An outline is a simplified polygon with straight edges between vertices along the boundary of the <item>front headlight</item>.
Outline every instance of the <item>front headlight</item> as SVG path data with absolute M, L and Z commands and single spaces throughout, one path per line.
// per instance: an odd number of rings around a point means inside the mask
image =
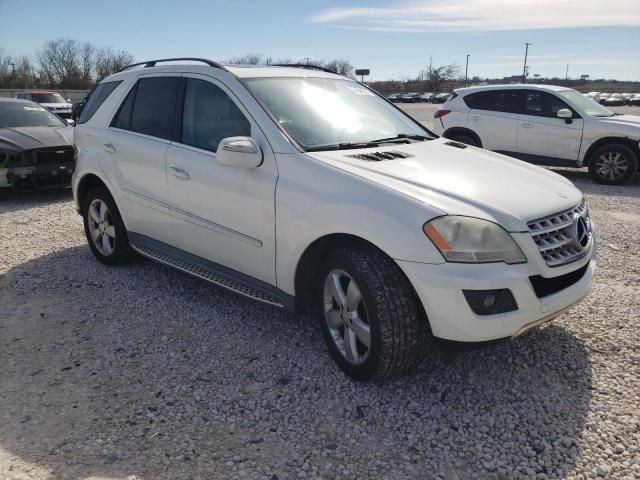
M 509 233 L 500 226 L 489 221 L 472 217 L 456 216 L 442 216 L 434 219 L 424 224 L 423 228 L 424 232 L 442 254 L 446 261 L 460 263 L 480 263 L 503 262 L 509 264 L 526 263 L 526 258 Z

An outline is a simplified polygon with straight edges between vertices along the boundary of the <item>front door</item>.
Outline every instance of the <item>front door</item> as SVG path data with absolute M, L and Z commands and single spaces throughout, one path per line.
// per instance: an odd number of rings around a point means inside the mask
M 561 99 L 550 93 L 537 90 L 527 90 L 524 111 L 519 116 L 518 124 L 517 147 L 518 154 L 525 156 L 529 155 L 540 157 L 542 162 L 546 157 L 552 164 L 554 159 L 577 161 L 579 154 L 582 137 L 583 126 L 584 120 Z M 569 120 L 569 124 L 565 119 L 557 117 L 557 112 L 562 109 L 570 109 L 573 113 L 573 118 Z
M 194 74 L 185 78 L 183 101 L 179 108 L 182 119 L 177 138 L 167 152 L 167 178 L 171 203 L 170 214 L 177 248 L 271 284 L 275 286 L 275 192 L 277 173 L 275 158 L 264 135 L 234 95 L 221 83 L 211 77 Z M 263 152 L 263 163 L 256 169 L 222 165 L 217 162 L 215 152 L 221 139 L 234 136 L 250 136 L 256 140 Z

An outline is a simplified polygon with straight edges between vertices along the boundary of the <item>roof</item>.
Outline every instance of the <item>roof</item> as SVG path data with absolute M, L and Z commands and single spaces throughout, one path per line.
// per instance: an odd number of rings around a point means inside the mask
M 536 84 L 504 84 L 500 85 L 489 85 L 477 86 L 455 89 L 454 91 L 459 94 L 465 94 L 478 91 L 512 89 L 521 89 L 553 91 L 558 91 L 571 90 L 567 87 L 550 85 Z
M 230 73 L 235 76 L 241 78 L 276 77 L 306 77 L 327 78 L 346 79 L 347 77 L 312 68 L 279 66 L 259 65 L 221 65 L 224 69 L 212 66 L 195 63 L 171 63 L 148 67 L 141 67 L 124 70 L 109 77 L 109 81 L 114 80 L 120 77 L 126 77 L 136 72 L 152 73 L 156 72 L 183 72 L 200 73 L 205 74 L 214 71 Z
M 53 94 L 57 93 L 57 92 L 41 90 L 22 90 L 17 93 L 26 93 L 45 94 Z
M 334 78 L 346 78 L 340 75 L 323 71 L 313 68 L 296 67 L 260 65 L 224 65 L 227 70 L 241 78 L 270 77 L 311 77 Z

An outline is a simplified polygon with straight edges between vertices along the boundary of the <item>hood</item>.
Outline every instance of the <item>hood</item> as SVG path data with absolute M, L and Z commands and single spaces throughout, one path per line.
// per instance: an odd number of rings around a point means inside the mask
M 622 114 L 624 115 L 617 115 L 609 117 L 596 117 L 599 123 L 602 123 L 610 125 L 615 125 L 630 126 L 640 128 L 640 116 L 630 115 Z
M 48 147 L 71 146 L 73 143 L 73 138 L 74 128 L 69 126 L 53 127 L 40 126 L 42 127 L 26 127 L 8 128 L 0 129 L 0 149 L 15 151 L 22 151 Z
M 511 232 L 527 231 L 527 222 L 531 220 L 572 208 L 581 202 L 583 195 L 572 183 L 563 177 L 548 170 L 508 157 L 474 147 L 460 148 L 446 144 L 451 142 L 445 139 L 439 139 L 410 144 L 387 146 L 374 149 L 348 150 L 306 153 L 313 158 L 418 200 L 448 214 L 472 216 L 496 222 Z M 395 151 L 410 155 L 411 157 L 377 161 L 369 161 L 351 157 L 360 154 Z

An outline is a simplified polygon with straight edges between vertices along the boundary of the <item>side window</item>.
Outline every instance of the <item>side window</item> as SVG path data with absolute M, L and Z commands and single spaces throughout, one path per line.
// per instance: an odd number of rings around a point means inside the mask
M 528 115 L 555 118 L 557 117 L 557 112 L 562 109 L 568 109 L 573 111 L 566 103 L 554 95 L 545 92 L 533 90 L 528 90 L 526 93 L 525 108 L 525 114 Z
M 77 123 L 84 123 L 91 119 L 94 114 L 114 90 L 123 81 L 116 81 L 112 82 L 100 83 L 95 89 L 85 106 Z
M 187 79 L 184 100 L 182 119 L 181 143 L 215 152 L 221 139 L 233 136 L 251 136 L 251 126 L 249 122 L 236 105 L 222 89 L 212 83 L 196 79 Z
M 131 116 L 133 108 L 133 103 L 135 99 L 135 95 L 137 87 L 137 83 L 130 91 L 122 104 L 119 109 L 111 125 L 113 127 L 125 130 L 130 130 L 131 122 Z
M 475 109 L 509 113 L 519 113 L 521 110 L 521 103 L 522 95 L 519 90 L 493 90 L 474 93 L 464 97 L 464 101 L 469 108 Z
M 127 96 L 120 108 L 112 124 L 116 128 L 137 132 L 160 138 L 171 139 L 173 127 L 177 94 L 180 81 L 180 77 L 153 77 L 140 79 Z

